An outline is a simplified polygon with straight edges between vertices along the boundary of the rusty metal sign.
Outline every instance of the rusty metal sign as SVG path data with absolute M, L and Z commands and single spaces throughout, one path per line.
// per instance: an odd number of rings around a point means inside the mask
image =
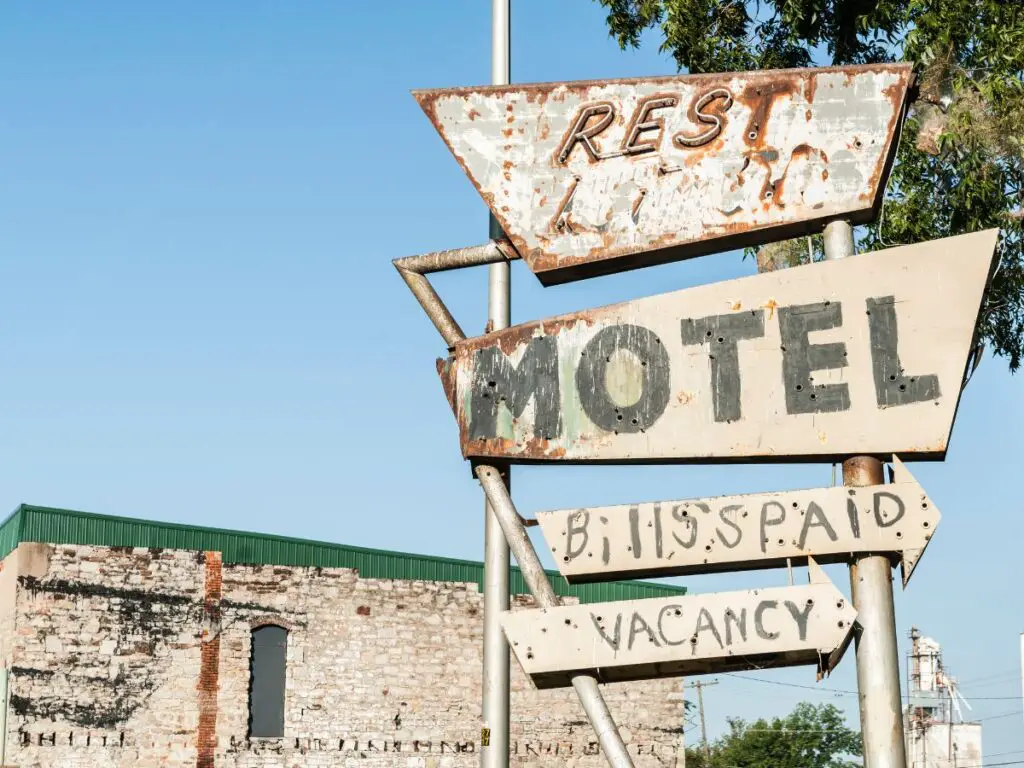
M 984 291 L 993 270 L 997 229 L 712 284 L 534 322 L 455 343 L 450 358 L 438 361 L 438 370 L 459 425 L 462 453 L 467 458 L 519 462 L 677 462 L 830 460 L 855 455 L 942 460 L 946 451 Z
M 420 104 L 531 270 L 548 285 L 822 230 L 827 220 L 840 217 L 859 224 L 873 219 L 881 199 L 912 74 L 910 64 L 879 65 L 413 91 Z
M 503 614 L 502 625 L 516 658 L 538 688 L 564 687 L 570 684 L 570 672 L 592 671 L 602 682 L 610 682 L 761 668 L 816 664 L 823 673 L 832 670 L 847 647 L 857 612 L 812 561 L 812 584 L 768 589 L 512 611 Z
M 894 459 L 894 483 L 858 488 L 842 487 L 564 510 L 537 513 L 538 522 L 562 575 L 571 583 L 622 578 L 659 577 L 772 568 L 803 564 L 812 556 L 818 563 L 847 562 L 858 553 L 896 553 L 901 559 L 905 587 L 941 519 L 939 511 L 899 459 Z

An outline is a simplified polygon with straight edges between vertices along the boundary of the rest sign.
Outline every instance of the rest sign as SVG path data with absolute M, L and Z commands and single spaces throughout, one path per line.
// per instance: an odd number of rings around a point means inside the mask
M 904 63 L 865 66 L 416 91 L 416 98 L 525 261 L 545 285 L 821 230 L 829 218 L 841 217 L 857 224 L 874 218 L 895 148 L 894 138 L 903 112 L 912 69 Z

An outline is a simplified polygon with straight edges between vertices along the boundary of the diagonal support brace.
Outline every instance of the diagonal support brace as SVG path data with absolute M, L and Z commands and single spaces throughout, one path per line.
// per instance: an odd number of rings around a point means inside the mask
M 498 469 L 490 465 L 477 465 L 474 471 L 480 482 L 491 508 L 501 527 L 510 548 L 517 561 L 525 581 L 540 608 L 550 608 L 559 605 L 559 601 L 539 559 Z M 578 695 L 589 720 L 597 735 L 600 744 L 612 768 L 633 768 L 633 763 L 627 751 L 594 676 L 589 674 L 577 674 L 572 677 L 572 684 Z
M 475 266 L 499 263 L 518 259 L 519 255 L 509 240 L 497 239 L 482 245 L 454 249 L 395 259 L 393 264 L 445 341 L 449 348 L 467 337 L 427 278 L 426 274 Z

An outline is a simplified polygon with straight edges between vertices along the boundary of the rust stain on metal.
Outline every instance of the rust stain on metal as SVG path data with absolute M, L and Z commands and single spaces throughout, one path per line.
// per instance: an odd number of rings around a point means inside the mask
M 857 223 L 873 219 L 894 150 L 893 142 L 912 75 L 908 64 L 794 70 L 416 91 L 415 97 L 530 268 L 548 285 L 820 230 L 828 219 L 841 216 Z

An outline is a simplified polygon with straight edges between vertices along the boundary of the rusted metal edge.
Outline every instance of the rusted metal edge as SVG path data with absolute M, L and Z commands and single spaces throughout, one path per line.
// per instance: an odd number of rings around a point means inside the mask
M 393 260 L 393 264 L 416 298 L 450 349 L 458 342 L 467 339 L 465 334 L 426 276 L 431 273 L 448 271 L 473 266 L 492 264 L 519 259 L 519 254 L 508 240 L 490 240 L 486 244 L 405 257 Z
M 883 160 L 872 208 L 870 221 L 874 220 L 880 211 L 883 199 L 891 176 L 891 172 L 897 156 L 905 122 L 910 105 L 915 98 L 918 86 L 916 74 L 911 71 L 907 74 L 906 86 L 903 93 L 903 101 L 901 107 L 895 111 L 892 128 L 889 133 L 889 143 L 883 154 Z M 845 217 L 848 222 L 853 225 L 867 222 L 856 221 L 851 217 Z
M 445 135 L 434 113 L 434 102 L 446 96 L 465 96 L 471 93 L 486 94 L 513 90 L 525 92 L 529 100 L 533 101 L 533 94 L 561 87 L 576 89 L 614 85 L 675 83 L 680 80 L 718 82 L 724 77 L 756 74 L 759 79 L 813 74 L 844 73 L 852 77 L 862 72 L 890 71 L 899 75 L 903 82 L 888 130 L 888 141 L 873 175 L 875 194 L 870 205 L 846 211 L 831 218 L 814 221 L 795 222 L 790 225 L 768 225 L 739 232 L 703 238 L 698 241 L 661 247 L 643 247 L 623 252 L 611 259 L 584 260 L 577 264 L 562 263 L 555 269 L 535 269 L 535 254 L 519 236 L 512 233 L 510 245 L 526 258 L 539 282 L 546 287 L 738 249 L 821 233 L 831 221 L 842 219 L 853 225 L 867 224 L 877 219 L 898 148 L 899 127 L 906 114 L 916 78 L 910 63 L 884 63 L 841 66 L 710 73 L 596 80 L 538 82 L 525 84 L 413 89 L 411 93 L 435 127 L 504 232 L 511 232 L 507 219 L 485 192 Z
M 818 221 L 798 222 L 789 225 L 764 227 L 737 233 L 705 238 L 696 242 L 647 250 L 640 250 L 620 256 L 613 260 L 601 260 L 560 267 L 556 270 L 532 272 L 544 287 L 552 287 L 582 280 L 616 274 L 642 268 L 657 266 L 693 258 L 748 248 L 810 235 L 820 234 L 831 221 L 841 219 L 856 225 L 871 223 L 876 217 L 882 200 L 880 195 L 873 206 L 843 214 L 832 219 Z
M 982 292 L 975 321 L 974 332 L 969 349 L 973 351 L 978 347 L 983 331 L 981 322 L 986 310 L 985 303 L 994 278 L 1000 267 L 1002 258 L 992 258 L 986 279 L 985 286 Z M 967 354 L 961 386 L 957 394 L 956 404 L 953 410 L 952 419 L 954 424 L 956 418 L 964 389 L 969 381 L 971 366 L 974 354 Z M 951 433 L 947 439 L 946 451 L 948 449 L 952 436 Z M 997 248 L 1002 248 L 999 237 L 997 238 Z M 1002 235 L 1001 228 L 998 234 Z
M 725 76 L 747 74 L 742 70 L 708 73 L 664 75 L 653 77 L 614 78 L 585 80 L 557 81 L 538 81 L 530 83 L 517 83 L 513 85 L 488 85 L 412 89 L 411 93 L 418 101 L 425 95 L 460 95 L 472 92 L 488 93 L 509 90 L 517 90 L 528 91 L 546 89 L 563 85 L 585 87 L 594 87 L 612 84 L 662 83 L 675 82 L 683 78 L 696 81 L 715 81 Z M 790 75 L 812 71 L 816 73 L 848 72 L 854 74 L 864 71 L 876 71 L 889 70 L 902 73 L 912 73 L 913 64 L 904 62 L 891 63 L 847 65 L 824 67 L 794 68 L 769 70 L 754 70 L 758 75 L 768 77 Z

